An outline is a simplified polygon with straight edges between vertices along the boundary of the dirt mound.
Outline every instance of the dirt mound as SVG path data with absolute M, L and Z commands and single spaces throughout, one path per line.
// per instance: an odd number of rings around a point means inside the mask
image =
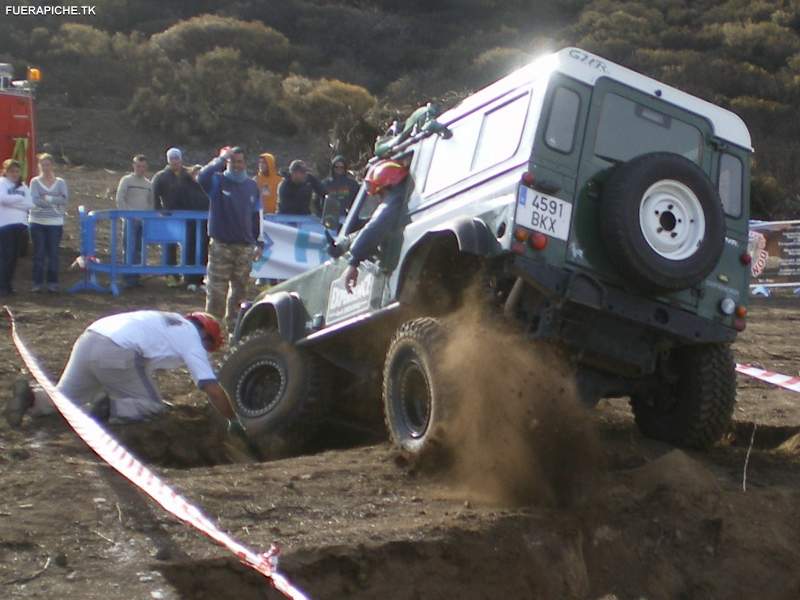
M 217 422 L 209 416 L 209 410 L 205 407 L 181 405 L 175 407 L 162 418 L 151 422 L 109 426 L 110 431 L 124 446 L 132 451 L 143 462 L 171 468 L 185 469 L 243 462 L 255 462 L 256 459 L 244 443 L 228 436 Z
M 448 379 L 453 412 L 451 422 L 438 435 L 454 459 L 450 475 L 462 492 L 477 501 L 515 505 L 537 504 L 552 505 L 570 504 L 587 492 L 601 462 L 600 448 L 584 407 L 579 404 L 571 371 L 563 357 L 552 348 L 526 339 L 497 318 L 488 316 L 474 308 L 465 308 L 447 321 L 449 335 L 441 365 L 444 376 Z
M 661 457 L 633 471 L 632 480 L 634 488 L 644 492 L 651 492 L 663 488 L 691 496 L 705 496 L 719 494 L 720 488 L 717 479 L 711 471 L 681 450 L 672 450 Z

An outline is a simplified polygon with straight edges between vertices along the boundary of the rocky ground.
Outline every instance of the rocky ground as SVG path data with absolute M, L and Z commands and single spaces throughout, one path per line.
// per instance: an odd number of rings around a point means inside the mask
M 546 471 L 552 478 L 593 468 L 580 492 L 567 498 L 508 503 L 486 494 L 480 483 L 492 473 L 473 472 L 466 485 L 410 471 L 384 441 L 344 449 L 322 449 L 318 454 L 268 463 L 234 462 L 208 426 L 204 402 L 184 371 L 163 375 L 161 389 L 176 406 L 159 424 L 115 430 L 132 450 L 242 542 L 265 550 L 273 540 L 283 546 L 282 570 L 313 598 L 565 598 L 616 599 L 800 598 L 800 436 L 800 396 L 741 377 L 734 426 L 725 441 L 708 453 L 684 452 L 640 437 L 624 401 L 604 402 L 589 414 L 589 424 L 596 442 L 584 454 L 554 455 Z M 98 461 L 58 418 L 29 421 L 17 432 L 0 422 L 0 596 L 8 598 L 156 599 L 277 598 L 261 577 L 239 566 L 224 551 L 166 515 Z M 30 262 L 21 262 L 16 294 L 12 302 L 23 338 L 49 372 L 58 376 L 76 336 L 95 318 L 121 310 L 148 307 L 185 311 L 202 306 L 201 295 L 168 289 L 160 279 L 147 280 L 144 287 L 115 298 L 102 295 L 32 295 L 27 292 Z M 735 345 L 737 359 L 795 376 L 800 372 L 795 336 L 800 336 L 800 304 L 779 298 L 752 306 L 748 329 Z M 71 168 L 66 174 L 78 203 L 101 209 L 121 173 Z M 9 336 L 5 336 L 0 357 L 0 384 L 10 384 L 22 371 Z M 64 242 L 63 263 L 67 266 L 79 251 L 73 211 Z M 755 437 L 743 492 L 743 466 L 755 424 Z M 66 286 L 80 275 L 64 272 Z

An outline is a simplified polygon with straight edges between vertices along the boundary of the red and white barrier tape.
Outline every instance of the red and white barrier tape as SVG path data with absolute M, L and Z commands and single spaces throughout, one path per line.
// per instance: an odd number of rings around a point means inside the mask
M 264 575 L 278 591 L 291 600 L 307 600 L 307 596 L 291 584 L 277 569 L 278 548 L 273 544 L 268 552 L 259 554 L 242 545 L 220 529 L 196 507 L 179 495 L 123 447 L 97 423 L 57 390 L 18 335 L 13 314 L 6 305 L 5 310 L 10 319 L 14 344 L 31 374 L 51 398 L 55 406 L 82 440 L 105 461 L 159 504 L 162 508 L 187 524 L 197 529 L 218 544 L 228 549 L 245 565 Z
M 800 377 L 785 375 L 746 365 L 736 364 L 736 371 L 740 373 L 776 386 L 781 387 L 796 392 L 800 392 Z

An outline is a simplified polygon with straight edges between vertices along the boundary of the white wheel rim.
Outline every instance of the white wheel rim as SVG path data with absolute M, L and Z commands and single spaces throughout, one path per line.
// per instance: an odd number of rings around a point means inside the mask
M 650 186 L 644 194 L 641 202 L 639 217 L 641 232 L 648 245 L 661 257 L 674 261 L 685 260 L 696 253 L 704 238 L 706 226 L 702 206 L 696 195 L 689 187 L 675 180 L 661 180 Z

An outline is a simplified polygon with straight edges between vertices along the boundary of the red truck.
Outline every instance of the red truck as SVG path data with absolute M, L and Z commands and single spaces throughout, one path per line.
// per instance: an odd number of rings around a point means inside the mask
M 26 81 L 13 81 L 13 66 L 0 62 L 0 163 L 9 158 L 19 160 L 23 167 L 23 178 L 27 183 L 35 174 L 35 154 L 36 150 L 34 102 L 34 89 L 40 78 L 39 69 L 29 68 Z

